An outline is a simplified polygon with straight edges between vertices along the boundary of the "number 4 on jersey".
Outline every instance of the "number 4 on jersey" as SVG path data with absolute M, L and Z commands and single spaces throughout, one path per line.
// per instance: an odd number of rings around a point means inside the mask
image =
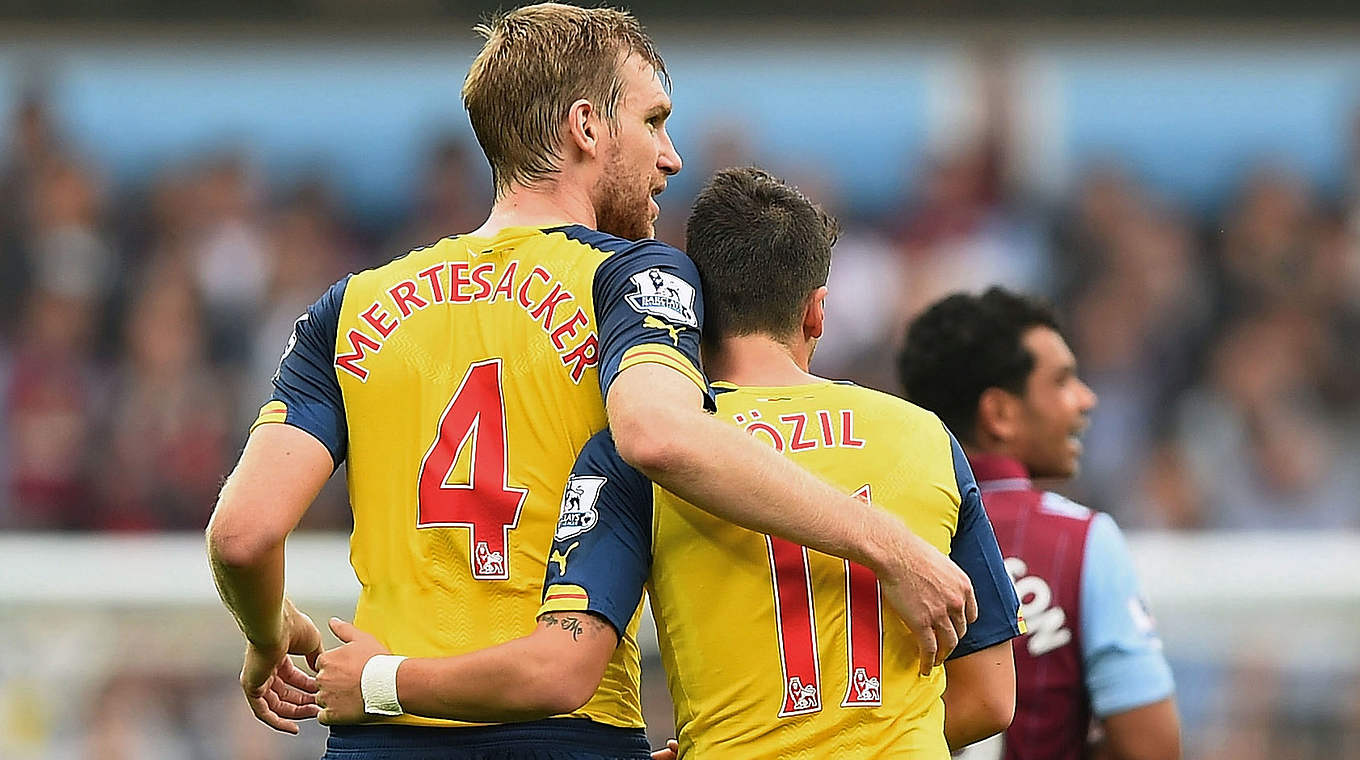
M 464 527 L 469 529 L 471 575 L 478 580 L 507 580 L 509 576 L 508 533 L 516 527 L 528 489 L 510 486 L 500 358 L 471 364 L 440 419 L 437 437 L 424 457 L 420 471 L 418 497 L 418 528 Z
M 818 712 L 822 706 L 822 688 L 812 587 L 807 548 L 766 535 L 773 581 L 784 690 L 783 704 L 779 714 L 781 718 Z M 871 570 L 844 560 L 846 604 L 846 625 L 847 654 L 846 691 L 840 707 L 876 707 L 881 705 L 882 622 L 879 585 Z M 854 493 L 855 497 L 867 502 L 870 498 L 870 487 L 866 484 Z

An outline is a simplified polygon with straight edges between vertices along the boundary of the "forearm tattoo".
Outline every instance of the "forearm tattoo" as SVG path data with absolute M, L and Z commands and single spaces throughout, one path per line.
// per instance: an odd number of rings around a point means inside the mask
M 582 615 L 557 615 L 550 613 L 540 617 L 541 622 L 551 627 L 558 627 L 572 634 L 573 641 L 579 641 L 581 634 L 587 630 L 596 631 L 610 627 L 608 623 L 590 614 Z

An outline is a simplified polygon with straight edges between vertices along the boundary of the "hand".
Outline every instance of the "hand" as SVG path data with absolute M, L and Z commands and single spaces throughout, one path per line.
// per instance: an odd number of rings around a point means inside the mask
M 667 746 L 663 749 L 652 752 L 651 756 L 651 760 L 676 760 L 678 753 L 678 742 L 674 739 L 667 740 Z
M 316 680 L 298 668 L 287 655 L 292 654 L 304 655 L 312 665 L 321 651 L 321 634 L 309 617 L 296 609 L 286 597 L 283 604 L 282 626 L 285 633 L 278 645 L 267 647 L 248 642 L 240 682 L 247 701 L 257 719 L 278 731 L 295 734 L 300 731 L 294 720 L 316 717 L 319 710 L 315 703 Z
M 965 633 L 968 624 L 977 618 L 977 605 L 970 579 L 951 559 L 897 522 L 906 536 L 904 550 L 888 554 L 898 560 L 886 568 L 876 569 L 883 594 L 911 630 L 918 641 L 921 676 L 927 676 L 933 667 L 943 664 Z
M 316 670 L 316 662 L 323 649 L 322 638 L 319 630 L 309 616 L 298 610 L 288 597 L 284 597 L 283 606 L 285 625 L 288 635 L 288 654 L 303 656 L 312 670 Z
M 317 660 L 317 681 L 319 689 L 316 700 L 321 709 L 318 715 L 319 722 L 326 725 L 354 724 L 366 719 L 361 684 L 362 671 L 372 656 L 390 653 L 375 637 L 334 616 L 329 622 L 330 629 L 344 643 L 323 653 Z

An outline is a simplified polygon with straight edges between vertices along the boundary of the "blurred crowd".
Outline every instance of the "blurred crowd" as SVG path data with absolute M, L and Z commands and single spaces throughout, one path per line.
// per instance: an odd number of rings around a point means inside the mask
M 1245 167 L 1238 187 L 1213 208 L 1175 203 L 1113 160 L 1086 166 L 1061 193 L 1037 193 L 1021 168 L 1004 90 L 984 96 L 982 128 L 946 147 L 934 148 L 886 213 L 868 214 L 842 199 L 814 167 L 754 149 L 738 125 L 716 125 L 681 148 L 688 165 L 664 197 L 658 236 L 681 245 L 688 201 L 712 168 L 757 162 L 789 177 L 840 217 L 846 230 L 833 262 L 829 328 L 813 370 L 894 391 L 893 356 L 907 321 L 936 297 L 998 283 L 1046 295 L 1058 305 L 1085 377 L 1101 398 L 1088 433 L 1084 473 L 1064 489 L 1074 498 L 1112 512 L 1124 525 L 1178 530 L 1360 528 L 1360 350 L 1360 156 L 1359 148 L 1348 194 L 1324 195 L 1285 165 Z M 141 183 L 115 185 L 60 128 L 60 116 L 35 94 L 9 109 L 0 188 L 0 529 L 146 531 L 201 529 L 268 385 L 295 318 L 335 279 L 479 224 L 490 202 L 487 172 L 475 144 L 459 136 L 432 146 L 408 213 L 376 225 L 348 207 L 323 173 L 271 185 L 243 153 L 215 152 L 160 168 Z M 332 530 L 349 527 L 343 489 L 334 481 L 304 525 Z
M 923 147 L 922 170 L 903 174 L 896 199 L 873 210 L 860 206 L 806 158 L 764 152 L 740 124 L 722 122 L 676 137 L 687 167 L 663 197 L 658 237 L 681 246 L 688 204 L 712 169 L 753 162 L 788 177 L 841 218 L 844 231 L 833 261 L 828 325 L 813 370 L 895 392 L 894 356 L 908 320 L 938 297 L 997 283 L 1047 296 L 1058 306 L 1085 378 L 1101 398 L 1087 433 L 1083 474 L 1059 489 L 1132 527 L 1178 530 L 1360 529 L 1360 190 L 1360 118 L 1356 122 L 1348 186 L 1324 191 L 1284 164 L 1244 165 L 1234 189 L 1211 204 L 1175 198 L 1114 157 L 1084 166 L 1056 188 L 1035 179 L 1005 77 L 981 76 L 974 123 L 948 144 Z M 222 479 L 239 452 L 297 316 L 337 278 L 481 223 L 490 201 L 490 178 L 476 146 L 463 131 L 429 146 L 423 173 L 398 194 L 414 199 L 403 212 L 382 220 L 346 204 L 344 190 L 323 173 L 270 182 L 246 151 L 212 151 L 156 168 L 137 181 L 113 180 L 39 93 L 0 107 L 0 391 L 0 531 L 197 531 L 205 525 Z M 1234 664 L 1176 661 L 1193 756 L 1211 758 L 1339 757 L 1360 751 L 1353 717 L 1360 691 L 1354 668 L 1339 668 L 1324 685 L 1315 669 L 1297 672 L 1233 657 Z M 111 697 L 86 724 L 51 719 L 52 732 L 26 740 L 35 757 L 312 757 L 321 732 L 309 727 L 310 743 L 240 749 L 210 744 L 195 715 L 229 714 L 237 741 L 273 739 L 249 720 L 229 678 L 205 696 L 182 673 L 166 678 L 128 666 L 103 687 Z M 304 520 L 304 528 L 347 530 L 350 518 L 341 478 L 335 478 Z M 12 714 L 17 679 L 0 691 L 0 714 Z M 649 722 L 663 735 L 668 721 L 663 706 L 649 710 Z M 43 754 L 65 740 L 69 753 Z

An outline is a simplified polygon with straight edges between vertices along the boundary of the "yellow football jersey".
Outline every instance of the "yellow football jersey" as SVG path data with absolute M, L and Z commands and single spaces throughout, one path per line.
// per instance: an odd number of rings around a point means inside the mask
M 702 758 L 949 758 L 943 731 L 944 669 L 920 677 L 915 639 L 882 600 L 876 577 L 866 568 L 721 521 L 653 485 L 619 459 L 606 432 L 593 438 L 573 469 L 553 550 L 570 551 L 568 568 L 550 564 L 542 611 L 588 609 L 624 626 L 647 582 L 674 705 L 682 756 Z M 934 415 L 897 398 L 848 384 L 821 382 L 801 386 L 766 388 L 715 384 L 719 417 L 745 430 L 834 485 L 895 514 L 932 545 L 954 558 L 972 578 L 982 610 L 954 656 L 971 653 L 1018 636 L 1018 605 L 962 449 Z
M 619 371 L 636 363 L 657 362 L 673 367 L 706 389 L 696 358 L 702 309 L 697 273 L 683 253 L 655 241 L 629 242 L 578 226 L 551 229 L 510 228 L 493 238 L 453 237 L 340 281 L 299 320 L 258 423 L 287 422 L 310 432 L 329 447 L 337 465 L 344 460 L 354 521 L 350 560 L 362 586 L 354 621 L 395 652 L 409 656 L 447 656 L 482 649 L 532 632 L 561 492 L 577 452 L 606 422 L 602 396 Z M 628 628 L 596 696 L 575 715 L 615 726 L 641 727 L 635 623 Z M 403 715 L 396 723 L 452 724 Z

